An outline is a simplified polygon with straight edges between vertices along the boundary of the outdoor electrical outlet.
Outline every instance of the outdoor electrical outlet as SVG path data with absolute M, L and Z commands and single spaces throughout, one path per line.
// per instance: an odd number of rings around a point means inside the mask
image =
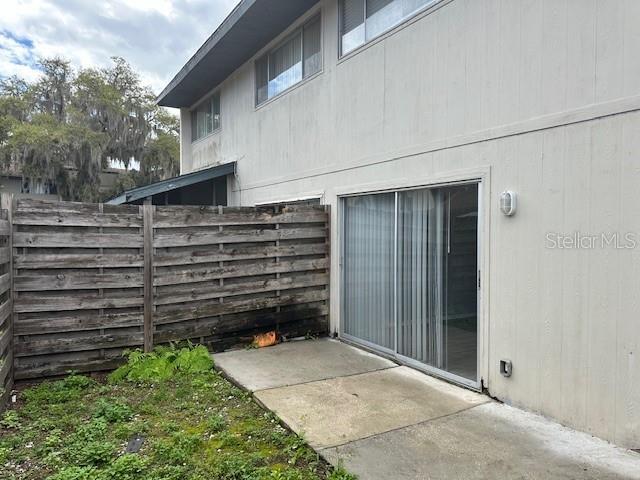
M 509 360 L 501 360 L 500 363 L 500 372 L 502 376 L 507 377 L 507 378 L 512 376 L 512 362 Z

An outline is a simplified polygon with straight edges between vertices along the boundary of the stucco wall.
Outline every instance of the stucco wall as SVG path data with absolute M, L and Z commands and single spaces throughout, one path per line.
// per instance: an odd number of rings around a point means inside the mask
M 257 109 L 254 105 L 253 65 L 250 61 L 221 86 L 222 126 L 220 132 L 191 146 L 187 113 L 183 117 L 183 173 L 219 162 L 238 161 L 238 176 L 229 184 L 232 203 L 245 205 L 321 193 L 333 209 L 332 327 L 339 329 L 339 194 L 435 183 L 458 178 L 483 178 L 483 292 L 482 377 L 492 396 L 555 418 L 564 423 L 627 446 L 640 448 L 640 303 L 636 300 L 640 285 L 640 248 L 549 249 L 547 233 L 640 232 L 640 43 L 640 2 L 629 0 L 453 0 L 338 61 L 337 0 L 321 1 L 323 20 L 324 72 Z M 520 210 L 514 218 L 506 218 L 498 211 L 498 194 L 508 188 L 519 193 Z M 499 375 L 498 363 L 503 357 L 513 361 L 514 375 L 508 380 Z

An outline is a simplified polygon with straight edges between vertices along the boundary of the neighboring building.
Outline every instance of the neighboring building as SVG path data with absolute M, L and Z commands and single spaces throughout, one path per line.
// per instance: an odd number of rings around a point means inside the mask
M 10 194 L 15 196 L 24 197 L 39 198 L 51 200 L 59 200 L 56 187 L 54 182 L 46 180 L 35 180 L 27 178 L 23 178 L 19 173 L 11 172 L 2 172 L 0 175 L 0 194 Z
M 56 201 L 61 200 L 56 182 L 50 179 L 33 179 L 28 177 L 24 177 L 15 167 L 8 170 L 0 172 L 0 194 L 11 194 L 17 197 L 26 198 L 35 198 Z M 126 170 L 111 168 L 106 168 L 100 174 L 100 193 L 105 194 L 113 189 L 119 175 L 126 173 Z M 71 175 L 75 175 L 74 168 L 67 168 Z
M 160 105 L 181 108 L 181 174 L 236 162 L 227 179 L 228 205 L 250 205 L 316 199 L 332 206 L 331 326 L 342 338 L 454 382 L 480 389 L 503 401 L 535 411 L 627 447 L 640 448 L 640 252 L 640 114 L 640 2 L 587 0 L 243 0 L 159 96 Z M 499 205 L 503 191 L 515 192 L 516 214 L 507 217 Z

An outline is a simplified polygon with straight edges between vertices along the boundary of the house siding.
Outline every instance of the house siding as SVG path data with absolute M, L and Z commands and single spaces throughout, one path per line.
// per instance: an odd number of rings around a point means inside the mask
M 451 178 L 484 178 L 482 234 L 483 316 L 481 376 L 490 394 L 501 400 L 554 418 L 563 423 L 631 448 L 640 448 L 640 302 L 640 249 L 609 248 L 564 250 L 546 248 L 546 233 L 640 232 L 640 55 L 640 2 L 633 0 L 449 0 L 344 58 L 338 59 L 337 0 L 323 0 L 323 72 L 257 109 L 255 105 L 253 61 L 247 63 L 221 85 L 222 129 L 191 145 L 188 110 L 183 111 L 182 173 L 186 173 L 221 162 L 238 161 L 237 176 L 229 183 L 230 204 L 246 205 L 322 193 L 324 202 L 332 205 L 332 330 L 340 330 L 339 195 L 435 183 Z M 518 192 L 519 210 L 514 218 L 503 217 L 498 208 L 499 192 L 508 189 Z M 499 359 L 512 360 L 515 374 L 507 379 L 499 374 Z

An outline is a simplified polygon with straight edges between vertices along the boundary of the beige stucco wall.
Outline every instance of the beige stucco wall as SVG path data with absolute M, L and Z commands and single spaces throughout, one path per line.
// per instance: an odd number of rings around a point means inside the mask
M 339 330 L 339 194 L 435 183 L 462 178 L 484 179 L 482 224 L 483 330 L 481 341 L 483 381 L 493 396 L 626 446 L 640 448 L 640 249 L 603 248 L 575 250 L 547 249 L 546 233 L 640 232 L 640 1 L 628 0 L 452 0 L 345 58 L 338 60 L 337 0 L 322 0 L 324 63 L 323 72 L 261 107 L 254 108 L 253 63 L 247 63 L 221 86 L 222 127 L 219 133 L 191 145 L 188 111 L 183 111 L 183 173 L 221 162 L 238 161 L 238 176 L 229 184 L 232 203 L 247 205 L 319 194 L 333 207 L 332 244 L 332 328 Z M 506 218 L 498 210 L 498 194 L 508 188 L 519 194 L 519 211 L 514 218 Z M 508 380 L 499 375 L 498 362 L 504 358 L 513 360 L 514 376 Z

